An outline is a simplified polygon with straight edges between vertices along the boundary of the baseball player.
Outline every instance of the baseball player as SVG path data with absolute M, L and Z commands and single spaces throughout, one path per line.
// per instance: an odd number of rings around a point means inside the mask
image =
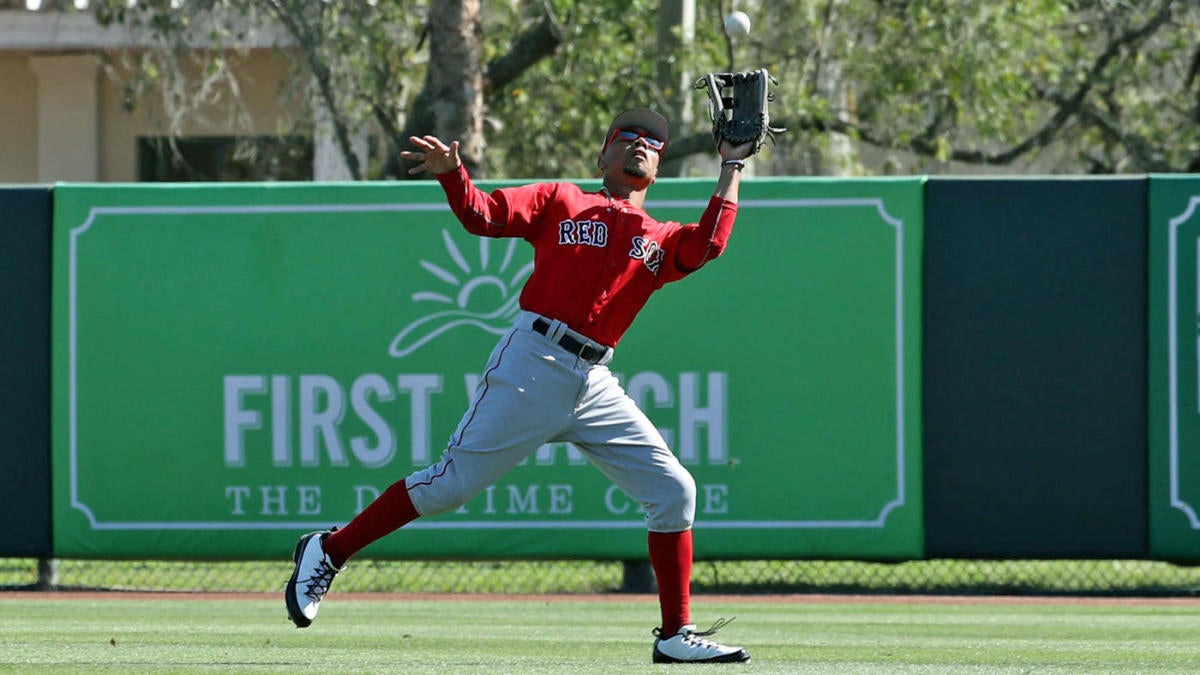
M 698 632 L 689 615 L 696 487 L 693 478 L 673 454 L 654 425 L 624 391 L 608 367 L 618 342 L 654 290 L 691 274 L 722 253 L 735 221 L 740 173 L 754 146 L 720 142 L 721 169 L 715 192 L 697 224 L 657 222 L 642 207 L 669 139 L 669 124 L 660 114 L 647 109 L 632 109 L 615 116 L 596 162 L 603 175 L 603 188 L 589 193 L 570 183 L 540 183 L 485 192 L 474 186 L 460 160 L 458 140 L 447 144 L 435 136 L 411 137 L 416 150 L 401 152 L 402 158 L 419 162 L 409 173 L 431 172 L 442 185 L 451 208 L 467 231 L 480 236 L 525 238 L 534 248 L 534 269 L 521 292 L 519 317 L 493 350 L 470 405 L 438 462 L 395 483 L 343 528 L 301 536 L 294 553 L 295 568 L 285 590 L 288 615 L 298 628 L 310 625 L 337 572 L 361 549 L 417 518 L 457 509 L 547 442 L 574 443 L 594 465 L 646 511 L 649 557 L 659 588 L 661 626 L 654 629 L 653 662 L 746 662 L 751 658 L 745 649 L 705 639 L 726 622 Z

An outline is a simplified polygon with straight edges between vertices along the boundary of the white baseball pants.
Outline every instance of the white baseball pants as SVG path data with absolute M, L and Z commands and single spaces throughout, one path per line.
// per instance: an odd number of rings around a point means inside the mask
M 524 311 L 494 349 L 473 398 L 440 461 L 407 477 L 406 482 L 414 507 L 425 517 L 457 508 L 497 480 L 547 442 L 571 442 L 618 487 L 644 508 L 649 531 L 676 532 L 690 528 L 695 516 L 696 488 L 693 478 L 667 446 L 658 430 L 625 392 L 607 366 L 613 351 L 608 349 L 593 363 L 574 355 L 551 339 L 567 334 L 582 342 L 591 342 L 561 324 Z M 533 330 L 535 320 L 550 324 L 549 337 Z

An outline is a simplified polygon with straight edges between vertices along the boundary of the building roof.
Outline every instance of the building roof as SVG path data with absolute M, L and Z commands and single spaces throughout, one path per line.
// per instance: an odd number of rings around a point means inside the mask
M 149 29 L 123 25 L 100 26 L 93 14 L 87 11 L 60 11 L 54 10 L 32 11 L 24 9 L 0 9 L 0 51 L 47 51 L 52 52 L 161 46 L 161 42 Z M 238 23 L 238 41 L 224 46 L 243 48 L 266 48 L 291 45 L 293 41 L 279 27 L 271 25 L 245 26 Z M 188 43 L 198 47 L 206 46 L 207 40 L 199 34 Z

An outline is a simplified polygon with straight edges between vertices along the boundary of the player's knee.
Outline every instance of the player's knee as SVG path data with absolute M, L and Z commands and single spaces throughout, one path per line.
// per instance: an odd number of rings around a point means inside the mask
M 418 511 L 424 516 L 432 516 L 459 508 L 468 501 L 479 490 L 473 490 L 466 484 L 454 463 L 443 458 L 440 462 L 409 476 L 407 482 L 410 497 Z
M 660 502 L 647 508 L 648 525 L 651 530 L 662 531 L 678 531 L 690 528 L 694 521 L 697 492 L 695 482 L 691 475 L 684 470 L 672 475 L 673 480 L 666 482 L 660 493 Z
M 424 516 L 432 516 L 447 512 L 458 508 L 467 502 L 468 498 L 463 498 L 457 495 L 443 493 L 429 495 L 425 495 L 420 504 L 414 498 L 414 504 L 422 514 Z

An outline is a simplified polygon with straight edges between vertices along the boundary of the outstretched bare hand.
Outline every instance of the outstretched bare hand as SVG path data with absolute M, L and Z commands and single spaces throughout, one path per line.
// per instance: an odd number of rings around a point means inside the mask
M 421 162 L 407 172 L 414 175 L 425 171 L 436 174 L 447 173 L 457 170 L 461 165 L 461 161 L 458 151 L 460 143 L 456 140 L 447 145 L 434 135 L 427 135 L 423 137 L 411 136 L 409 140 L 421 150 L 415 151 L 402 151 L 400 155 L 402 159 Z

